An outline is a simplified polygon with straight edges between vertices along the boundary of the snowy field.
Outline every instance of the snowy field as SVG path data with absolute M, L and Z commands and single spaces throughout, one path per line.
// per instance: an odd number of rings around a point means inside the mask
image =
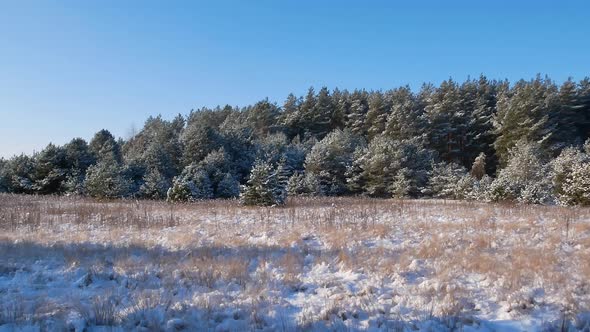
M 83 199 L 0 195 L 0 331 L 106 331 L 201 330 L 224 331 L 370 330 L 397 331 L 589 331 L 590 325 L 590 209 L 486 204 L 460 202 L 351 199 L 291 200 L 284 208 L 244 208 L 235 202 L 213 201 L 183 205 L 131 201 L 99 202 Z

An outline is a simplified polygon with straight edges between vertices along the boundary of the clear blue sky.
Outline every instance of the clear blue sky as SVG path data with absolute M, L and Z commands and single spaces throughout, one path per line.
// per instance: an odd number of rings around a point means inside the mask
M 416 89 L 424 81 L 437 83 L 451 76 L 460 81 L 483 73 L 492 78 L 530 78 L 540 71 L 561 82 L 570 76 L 577 80 L 590 74 L 590 1 L 433 1 L 167 1 L 54 1 L 0 0 L 0 157 L 39 150 L 49 142 L 62 144 L 74 137 L 91 138 L 94 132 L 104 127 L 123 138 L 132 126 L 140 128 L 147 116 L 161 114 L 167 119 L 194 108 L 219 104 L 246 105 L 266 97 L 281 104 L 289 92 L 302 94 L 310 87 L 385 89 L 407 84 Z

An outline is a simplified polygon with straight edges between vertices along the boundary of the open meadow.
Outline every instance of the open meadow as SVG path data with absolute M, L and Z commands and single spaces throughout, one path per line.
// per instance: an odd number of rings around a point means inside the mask
M 41 330 L 56 331 L 138 330 L 293 331 L 297 330 L 472 331 L 589 331 L 590 322 L 590 209 L 549 206 L 510 205 L 431 200 L 381 200 L 353 198 L 290 199 L 283 208 L 241 207 L 237 201 L 213 200 L 187 204 L 125 200 L 101 202 L 82 198 L 0 195 L 0 330 Z

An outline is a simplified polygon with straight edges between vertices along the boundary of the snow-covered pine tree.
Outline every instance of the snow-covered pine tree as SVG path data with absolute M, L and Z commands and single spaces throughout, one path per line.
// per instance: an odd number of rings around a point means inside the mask
M 354 134 L 365 137 L 367 133 L 367 129 L 366 118 L 369 107 L 368 102 L 368 93 L 363 90 L 355 90 L 350 97 L 350 104 L 346 118 L 346 127 Z
M 7 166 L 7 162 L 4 158 L 0 158 L 0 193 L 4 193 L 9 192 L 9 182 Z
M 239 196 L 239 183 L 232 174 L 228 172 L 224 176 L 221 181 L 217 184 L 217 188 L 216 193 L 217 193 L 217 197 L 222 198 L 235 198 Z
M 494 174 L 496 169 L 497 163 L 493 146 L 495 138 L 493 123 L 493 118 L 496 111 L 496 107 L 498 84 L 496 81 L 489 81 L 485 76 L 481 75 L 477 82 L 473 82 L 476 86 L 475 98 L 472 111 L 468 117 L 468 125 L 466 135 L 466 149 L 465 161 L 470 162 L 476 158 L 481 152 L 485 153 L 487 160 L 485 173 Z
M 144 175 L 142 184 L 139 190 L 139 196 L 152 199 L 160 199 L 165 198 L 167 194 L 167 190 L 171 187 L 171 183 L 169 179 L 164 176 L 156 167 L 151 167 Z
M 391 93 L 384 94 L 379 91 L 370 94 L 368 100 L 369 108 L 366 116 L 367 138 L 369 141 L 376 136 L 380 135 L 384 132 L 387 121 L 388 115 L 391 108 Z
M 279 114 L 277 122 L 285 133 L 289 138 L 293 138 L 300 135 L 298 123 L 299 123 L 299 107 L 301 103 L 301 99 L 296 97 L 293 93 L 290 93 L 283 104 L 282 108 L 282 112 Z
M 577 86 L 575 82 L 568 78 L 561 86 L 557 95 L 558 101 L 549 117 L 555 124 L 550 140 L 550 149 L 555 155 L 565 148 L 574 145 L 580 146 L 583 142 L 583 133 L 579 131 L 579 124 L 584 123 L 584 118 L 583 113 L 579 111 L 577 104 Z
M 122 157 L 120 144 L 108 130 L 103 129 L 96 133 L 90 142 L 88 147 L 94 158 L 95 159 L 100 162 L 104 159 L 114 159 L 118 163 L 122 163 Z
M 84 184 L 85 190 L 86 193 L 93 197 L 102 198 L 118 198 L 125 197 L 129 191 L 130 183 L 125 175 L 123 167 L 113 158 L 107 158 L 103 155 L 102 159 L 97 164 L 90 166 L 87 172 Z
M 365 149 L 354 153 L 355 160 L 348 168 L 346 174 L 349 188 L 356 189 L 362 188 L 363 193 L 377 197 L 387 197 L 392 195 L 392 182 L 397 181 L 408 186 L 405 195 L 417 196 L 426 183 L 434 156 L 432 151 L 424 148 L 419 139 L 399 141 L 395 141 L 386 136 L 382 135 L 373 139 Z M 403 175 L 398 174 L 404 168 Z
M 576 127 L 579 133 L 581 133 L 583 142 L 590 139 L 590 77 L 586 77 L 579 82 L 577 91 L 577 95 L 575 103 L 575 109 L 580 115 L 580 123 L 577 124 Z
M 333 100 L 331 96 L 327 87 L 322 87 L 318 93 L 315 106 L 314 106 L 310 121 L 310 131 L 313 135 L 319 139 L 323 138 L 328 133 L 331 131 L 331 122 L 332 118 L 335 108 Z
M 442 82 L 438 89 L 437 88 L 427 101 L 424 114 L 427 124 L 428 146 L 438 153 L 439 157 L 444 161 L 461 163 L 463 157 L 465 145 L 465 137 L 467 117 L 465 111 L 462 107 L 462 103 L 460 91 L 458 84 L 454 81 L 450 79 Z
M 575 147 L 568 147 L 562 151 L 560 155 L 551 161 L 551 170 L 554 193 L 559 203 L 563 205 L 570 205 L 583 204 L 584 190 L 580 190 L 585 180 L 584 173 L 585 165 L 590 164 L 590 154 Z
M 385 135 L 394 140 L 403 140 L 410 139 L 421 136 L 424 129 L 424 122 L 422 118 L 422 113 L 423 109 L 419 106 L 417 100 L 408 85 L 394 90 L 389 93 L 391 101 L 390 109 L 385 127 Z
M 193 163 L 197 163 L 204 159 L 206 155 L 215 150 L 220 148 L 223 144 L 223 140 L 220 136 L 220 127 L 229 115 L 230 110 L 225 109 L 216 111 L 204 108 L 196 111 L 191 111 L 187 119 L 185 128 L 180 135 L 179 140 L 182 147 L 182 165 L 187 166 Z
M 189 201 L 201 200 L 206 199 L 210 199 L 214 197 L 213 187 L 212 186 L 211 181 L 207 173 L 200 167 L 197 165 L 193 164 L 186 167 L 180 175 L 174 178 L 172 186 L 167 193 L 167 200 L 172 202 Z
M 480 180 L 486 175 L 486 154 L 482 151 L 475 159 L 472 165 L 470 173 L 475 179 Z
M 503 86 L 498 95 L 497 111 L 494 121 L 496 138 L 494 146 L 501 165 L 505 165 L 511 156 L 509 151 L 518 141 L 523 139 L 528 142 L 538 143 L 541 149 L 547 152 L 551 136 L 555 129 L 555 120 L 549 117 L 555 110 L 557 99 L 557 88 L 551 80 L 537 76 L 535 80 L 529 81 L 520 80 L 511 90 Z
M 266 99 L 256 103 L 253 106 L 246 108 L 245 113 L 246 116 L 245 121 L 257 137 L 263 137 L 274 130 L 278 123 L 279 111 L 279 107 Z
M 247 185 L 243 186 L 240 196 L 241 200 L 244 205 L 266 206 L 280 205 L 284 204 L 286 199 L 285 188 L 280 185 L 276 169 L 273 168 L 272 165 L 264 161 L 259 160 L 255 162 L 248 180 Z
M 9 192 L 20 194 L 30 194 L 34 193 L 34 173 L 36 166 L 36 161 L 34 157 L 32 157 L 22 154 L 13 157 L 6 162 L 5 169 L 5 174 L 8 184 Z
M 542 204 L 551 203 L 554 199 L 549 166 L 545 163 L 541 147 L 539 143 L 527 143 L 524 139 L 517 142 L 513 148 L 509 150 L 510 155 L 507 161 L 507 165 L 499 171 L 498 175 L 491 185 L 489 195 L 490 199 L 494 201 L 511 200 L 516 200 L 520 202 Z
M 406 198 L 410 197 L 415 190 L 415 185 L 413 180 L 411 179 L 412 175 L 410 170 L 406 168 L 401 168 L 395 175 L 391 184 L 389 185 L 388 190 L 393 198 Z
M 568 177 L 566 177 L 563 189 L 562 199 L 569 205 L 575 205 L 590 206 L 590 162 L 583 163 L 577 164 L 572 167 L 572 171 Z
M 323 139 L 313 146 L 305 161 L 305 172 L 315 177 L 320 181 L 322 188 L 322 192 L 330 196 L 341 195 L 347 193 L 346 173 L 353 160 L 353 154 L 357 147 L 364 145 L 364 140 L 347 129 L 343 130 L 337 129 L 329 134 Z
M 465 168 L 458 164 L 442 162 L 434 165 L 430 173 L 428 183 L 423 193 L 437 198 L 458 199 L 465 197 L 465 178 L 468 174 Z
M 50 143 L 48 146 L 37 155 L 36 165 L 34 177 L 35 178 L 34 187 L 35 191 L 40 194 L 52 194 L 61 193 L 66 189 L 62 186 L 66 179 L 68 171 L 68 167 L 65 152 L 63 148 Z

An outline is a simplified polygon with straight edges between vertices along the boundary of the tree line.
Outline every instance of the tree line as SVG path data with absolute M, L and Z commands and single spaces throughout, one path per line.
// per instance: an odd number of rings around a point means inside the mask
M 263 100 L 242 108 L 228 106 L 195 110 L 167 121 L 160 116 L 148 118 L 141 130 L 127 140 L 117 139 L 107 130 L 101 130 L 88 142 L 78 137 L 62 146 L 52 144 L 32 155 L 18 155 L 6 160 L 0 158 L 0 193 L 87 195 L 100 198 L 128 197 L 180 201 L 240 197 L 247 204 L 270 205 L 283 203 L 288 195 L 326 196 L 363 195 L 374 197 L 427 197 L 550 204 L 590 205 L 590 78 L 576 82 L 570 79 L 559 85 L 545 76 L 513 83 L 488 79 L 483 76 L 460 83 L 450 79 L 437 86 L 425 83 L 416 93 L 406 86 L 385 91 L 310 89 L 304 97 L 290 94 L 282 105 Z

